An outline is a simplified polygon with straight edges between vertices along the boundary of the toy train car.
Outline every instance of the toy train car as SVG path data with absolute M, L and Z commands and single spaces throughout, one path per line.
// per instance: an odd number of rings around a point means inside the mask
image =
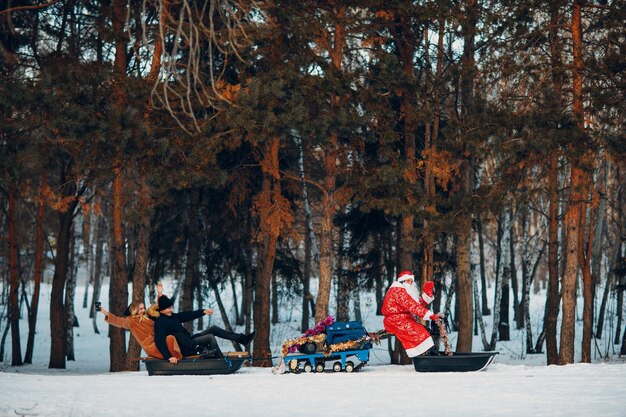
M 359 370 L 368 362 L 371 345 L 369 347 L 361 349 L 347 350 L 333 353 L 327 356 L 322 353 L 315 353 L 307 354 L 297 353 L 285 356 L 284 361 L 289 371 L 294 373 L 298 373 L 302 371 L 307 372 L 316 372 L 320 373 L 325 371 L 329 363 L 332 363 L 332 370 L 336 372 L 344 371 L 347 372 L 353 372 Z
M 325 330 L 325 338 L 322 346 L 311 340 L 299 347 L 299 353 L 293 353 L 285 356 L 283 360 L 289 371 L 297 373 L 302 371 L 307 372 L 322 372 L 331 366 L 333 371 L 338 372 L 342 371 L 351 372 L 359 370 L 368 362 L 370 350 L 372 346 L 367 333 L 360 321 L 350 321 L 348 322 L 336 322 L 327 326 Z M 331 353 L 327 352 L 332 345 Z

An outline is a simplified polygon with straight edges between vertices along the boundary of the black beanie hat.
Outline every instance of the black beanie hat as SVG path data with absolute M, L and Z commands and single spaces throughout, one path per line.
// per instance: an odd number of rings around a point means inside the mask
M 173 306 L 173 303 L 167 296 L 163 295 L 158 299 L 158 309 L 161 311 Z

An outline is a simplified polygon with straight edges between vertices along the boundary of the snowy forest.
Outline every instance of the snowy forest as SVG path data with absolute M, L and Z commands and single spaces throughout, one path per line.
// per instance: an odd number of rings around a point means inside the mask
M 120 315 L 132 300 L 154 301 L 156 283 L 167 276 L 176 284 L 172 295 L 180 311 L 201 307 L 210 294 L 225 324 L 256 331 L 252 352 L 255 359 L 271 358 L 270 325 L 279 321 L 277 299 L 287 293 L 300 308 L 302 332 L 331 314 L 339 321 L 361 320 L 361 292 L 369 291 L 378 305 L 399 271 L 412 269 L 419 283 L 435 281 L 435 311 L 445 312 L 457 337 L 456 352 L 492 350 L 515 329 L 525 329 L 525 352 L 546 355 L 547 364 L 573 364 L 575 348 L 582 352 L 581 362 L 591 362 L 593 339 L 601 337 L 607 320 L 613 321 L 616 350 L 626 355 L 626 327 L 623 317 L 626 282 L 626 2 L 622 0 L 493 1 L 489 0 L 331 0 L 323 1 L 205 0 L 17 0 L 0 2 L 0 337 L 0 360 L 10 359 L 12 367 L 33 362 L 41 284 L 51 283 L 49 368 L 64 368 L 73 357 L 74 311 L 99 301 L 103 282 L 109 282 L 108 310 Z M 124 330 L 105 326 L 93 320 L 94 331 L 110 331 L 110 372 L 139 369 L 140 346 L 132 337 L 127 347 Z M 529 299 L 544 290 L 545 310 L 542 329 L 530 327 Z M 75 298 L 78 270 L 88 271 L 84 299 Z M 394 363 L 407 362 L 401 346 L 396 342 L 391 357 Z M 28 320 L 27 345 L 20 344 L 20 321 Z M 576 321 L 583 322 L 583 338 L 575 338 Z M 256 360 L 254 366 L 271 366 L 271 360 Z M 221 299 L 234 303 L 234 315 Z

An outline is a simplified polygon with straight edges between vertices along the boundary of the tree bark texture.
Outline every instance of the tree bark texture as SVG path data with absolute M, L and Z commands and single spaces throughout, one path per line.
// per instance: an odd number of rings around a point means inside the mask
M 125 247 L 123 222 L 124 214 L 124 196 L 125 176 L 121 149 L 118 149 L 114 164 L 113 172 L 114 176 L 112 186 L 112 254 L 113 265 L 109 293 L 109 300 L 110 310 L 115 314 L 121 314 L 127 306 L 128 296 Z M 126 94 L 124 88 L 127 62 L 126 57 L 126 36 L 124 29 L 126 18 L 126 2 L 122 0 L 114 0 L 112 4 L 112 24 L 115 41 L 114 80 L 112 86 L 115 106 L 121 116 L 126 110 Z M 116 328 L 111 325 L 109 330 L 110 340 L 110 372 L 125 371 L 126 354 L 125 333 L 124 329 Z
M 70 227 L 70 258 L 68 270 L 68 279 L 66 280 L 65 297 L 65 317 L 66 335 L 67 339 L 66 344 L 66 356 L 67 360 L 75 361 L 74 344 L 74 335 L 73 329 L 76 320 L 74 310 L 74 304 L 77 276 L 77 265 L 78 259 L 77 253 L 74 221 Z
M 302 280 L 302 309 L 301 332 L 304 333 L 310 328 L 309 298 L 311 297 L 310 290 L 311 260 L 312 261 L 311 241 L 308 232 L 304 237 L 304 251 L 305 253 Z
M 49 368 L 65 369 L 66 365 L 65 357 L 66 353 L 66 329 L 65 322 L 64 289 L 68 273 L 68 269 L 70 245 L 70 232 L 74 211 L 78 202 L 75 200 L 69 204 L 69 208 L 65 212 L 58 211 L 59 230 L 57 237 L 57 249 L 55 259 L 55 269 L 53 279 L 50 303 L 50 326 L 51 344 Z M 61 189 L 61 195 L 65 198 L 76 195 L 76 187 L 75 182 L 68 178 L 67 173 L 71 170 L 71 166 L 63 165 L 60 169 L 59 183 L 62 184 Z
M 344 268 L 345 264 L 345 254 L 348 248 L 349 242 L 346 242 L 348 232 L 345 223 L 341 227 L 338 240 L 339 242 L 339 251 L 338 251 L 336 272 L 337 278 L 337 287 L 336 304 L 337 302 L 336 317 L 336 321 L 349 321 L 349 317 L 350 295 L 352 286 L 348 279 L 348 271 Z M 346 207 L 346 213 L 348 210 Z
M 462 225 L 460 227 L 462 231 L 458 236 L 457 247 L 456 265 L 457 271 L 457 296 L 459 304 L 458 317 L 458 321 L 459 329 L 456 350 L 458 352 L 471 352 L 472 348 L 474 311 L 473 308 L 473 284 L 470 258 L 471 236 L 471 219 L 466 218 L 461 221 Z
M 16 232 L 16 196 L 17 192 L 15 184 L 12 180 L 8 188 L 8 210 L 7 215 L 8 229 L 10 290 L 9 293 L 9 320 L 11 327 L 12 349 L 12 355 L 11 366 L 21 366 L 23 363 L 21 349 L 21 342 L 19 328 L 19 312 L 18 295 L 20 282 L 18 266 L 18 248 Z
M 93 328 L 95 333 L 99 334 L 97 323 L 97 314 L 95 314 L 95 302 L 99 301 L 101 292 L 102 280 L 102 270 L 104 242 L 103 233 L 106 229 L 106 222 L 102 215 L 96 221 L 96 229 L 94 238 L 96 247 L 95 248 L 95 252 L 93 284 L 93 294 L 90 309 L 90 315 L 92 319 Z
M 584 200 L 581 204 L 581 211 L 579 220 L 578 249 L 577 255 L 579 266 L 582 272 L 583 284 L 583 333 L 581 355 L 581 362 L 586 363 L 591 363 L 591 343 L 593 328 L 593 283 L 591 271 L 591 254 L 593 245 L 594 229 L 595 219 L 593 215 L 589 215 L 589 231 L 588 238 L 586 238 L 587 222 L 587 209 L 588 205 Z M 585 194 L 594 192 L 589 175 L 585 173 L 583 189 L 590 190 L 585 192 Z M 593 213 L 593 207 L 591 211 Z
M 150 235 L 151 236 L 150 216 L 151 198 L 151 191 L 146 183 L 145 179 L 142 175 L 139 180 L 140 198 L 140 219 L 137 224 L 137 244 L 133 274 L 132 279 L 133 284 L 132 289 L 132 302 L 140 302 L 145 303 L 145 291 L 148 266 Z M 139 371 L 139 361 L 137 359 L 141 353 L 141 346 L 134 337 L 130 336 L 125 368 L 129 371 Z
M 491 314 L 488 303 L 487 294 L 486 272 L 485 263 L 484 239 L 483 234 L 483 229 L 482 220 L 479 215 L 476 222 L 478 238 L 479 250 L 480 262 L 481 296 L 481 301 L 482 315 L 487 316 Z
M 44 247 L 44 230 L 43 226 L 45 211 L 45 200 L 43 190 L 47 183 L 45 174 L 40 177 L 40 190 L 36 217 L 35 248 L 33 274 L 33 292 L 31 300 L 31 307 L 28 318 L 29 330 L 26 351 L 24 361 L 26 363 L 32 363 L 32 359 L 34 347 L 35 334 L 39 301 L 40 286 L 43 275 Z
M 257 276 L 254 301 L 254 323 L 257 334 L 253 346 L 253 355 L 260 359 L 253 365 L 267 367 L 272 366 L 271 360 L 270 337 L 270 299 L 271 283 L 278 239 L 280 234 L 280 229 L 270 224 L 270 213 L 260 213 L 261 223 L 260 227 L 263 235 L 260 247 L 259 245 Z M 263 172 L 261 198 L 270 201 L 269 205 L 261 205 L 261 209 L 266 206 L 265 210 L 277 203 L 281 196 L 281 191 L 279 171 L 279 140 L 276 136 L 264 145 L 262 166 Z
M 199 210 L 199 206 L 202 198 L 200 190 L 195 187 L 188 195 L 189 200 L 188 213 L 187 241 L 186 262 L 179 307 L 179 311 L 191 311 L 193 308 L 193 290 L 197 287 L 198 275 L 198 268 L 200 245 L 200 240 L 198 234 L 200 229 Z M 188 332 L 192 332 L 193 326 L 193 322 L 182 323 Z
M 545 327 L 546 353 L 548 365 L 557 364 L 558 360 L 557 335 L 557 322 L 559 311 L 559 304 L 560 300 L 559 289 L 559 235 L 558 237 L 559 223 L 558 217 L 559 209 L 558 176 L 558 155 L 554 152 L 550 157 L 550 164 L 548 177 L 549 185 L 549 198 L 548 253 L 548 273 L 549 275 L 546 299 L 546 305 L 544 321 Z
M 582 198 L 581 187 L 583 186 L 585 174 L 576 161 L 571 161 L 570 188 L 569 206 L 565 217 L 566 239 L 566 262 L 565 271 L 562 281 L 562 314 L 559 357 L 558 364 L 569 364 L 574 363 L 575 326 L 576 304 L 576 284 L 578 272 L 578 256 L 579 232 L 584 234 L 584 230 L 579 230 L 582 207 Z M 581 5 L 578 0 L 574 0 L 573 5 L 571 25 L 574 66 L 572 78 L 573 82 L 573 111 L 580 128 L 583 129 L 582 122 L 582 63 L 581 59 L 582 47 L 581 16 Z
M 318 293 L 316 305 L 315 322 L 319 322 L 329 315 L 329 306 L 330 292 L 333 273 L 333 220 L 336 210 L 335 196 L 337 171 L 336 162 L 339 155 L 339 141 L 337 133 L 333 132 L 328 139 L 328 146 L 324 154 L 324 172 L 322 198 L 322 216 L 320 228 L 320 253 L 319 272 Z M 328 44 L 328 52 L 330 56 L 333 71 L 341 72 L 346 40 L 345 30 L 342 20 L 346 17 L 347 7 L 341 3 L 336 11 L 337 22 L 334 27 L 334 42 Z M 340 97 L 332 96 L 330 102 L 330 109 L 331 115 L 340 104 Z

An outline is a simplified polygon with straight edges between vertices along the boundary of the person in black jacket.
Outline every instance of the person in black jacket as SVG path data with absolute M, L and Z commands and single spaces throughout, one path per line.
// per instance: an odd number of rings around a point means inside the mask
M 247 345 L 251 342 L 255 334 L 255 331 L 247 335 L 229 332 L 216 326 L 212 326 L 203 332 L 191 335 L 181 324 L 196 319 L 208 314 L 209 315 L 213 314 L 213 309 L 200 309 L 192 311 L 173 313 L 173 302 L 166 296 L 161 296 L 158 300 L 158 305 L 159 315 L 155 322 L 155 342 L 158 349 L 166 360 L 174 364 L 178 362 L 177 358 L 171 355 L 167 347 L 166 338 L 169 334 L 175 336 L 183 355 L 186 356 L 210 352 L 218 358 L 223 356 L 215 339 L 215 336 Z

